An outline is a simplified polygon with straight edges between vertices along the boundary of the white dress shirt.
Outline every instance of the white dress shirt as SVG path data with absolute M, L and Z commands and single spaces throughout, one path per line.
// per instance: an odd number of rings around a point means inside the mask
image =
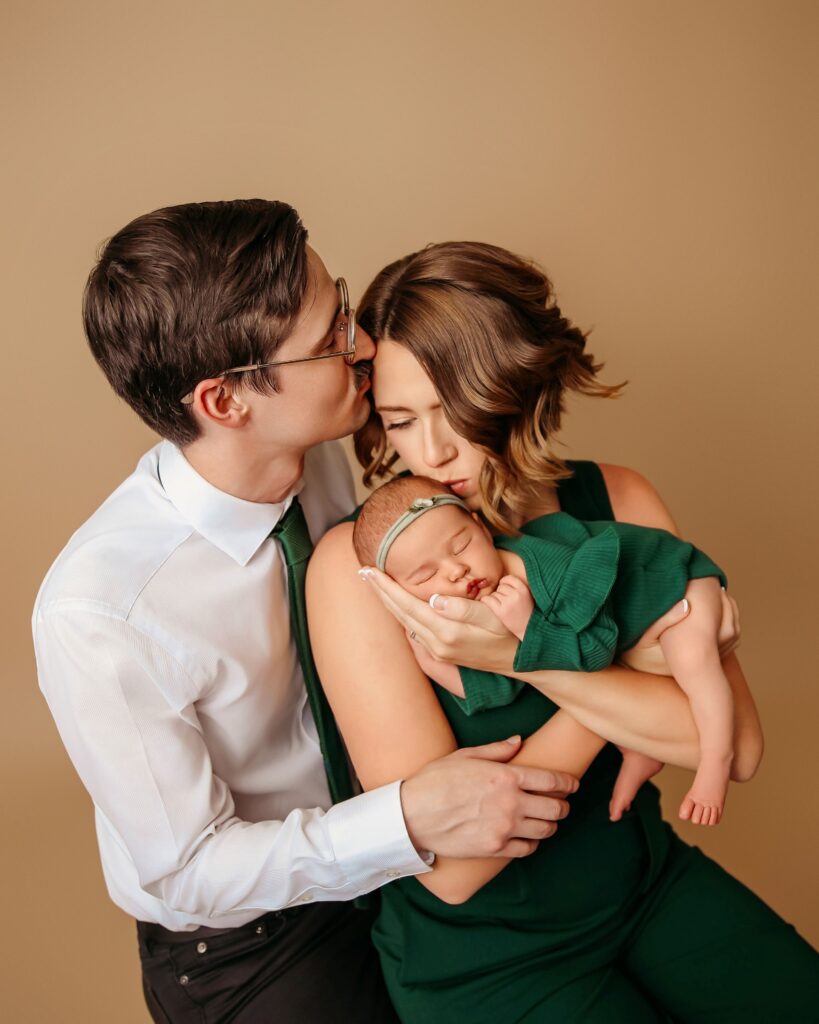
M 317 900 L 347 900 L 377 887 L 389 879 L 428 870 L 407 836 L 397 782 L 331 807 L 321 754 L 290 626 L 285 567 L 278 542 L 268 536 L 293 499 L 274 504 L 252 503 L 222 492 L 203 479 L 174 445 L 165 441 L 144 455 L 134 472 L 72 537 L 46 576 L 34 607 L 33 625 L 39 681 L 70 757 L 95 804 L 97 832 L 105 878 L 112 900 L 134 917 L 176 930 L 241 925 L 267 911 Z M 351 475 L 341 446 L 333 442 L 307 452 L 303 479 L 296 488 L 314 541 L 355 506 Z

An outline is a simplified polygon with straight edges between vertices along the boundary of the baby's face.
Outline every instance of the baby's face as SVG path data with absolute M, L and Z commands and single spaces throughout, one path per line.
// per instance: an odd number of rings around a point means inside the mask
M 494 592 L 504 572 L 502 563 L 485 526 L 473 516 L 454 505 L 444 505 L 423 514 L 398 536 L 387 555 L 386 572 L 409 592 L 425 601 L 435 594 L 448 595 L 476 599 Z

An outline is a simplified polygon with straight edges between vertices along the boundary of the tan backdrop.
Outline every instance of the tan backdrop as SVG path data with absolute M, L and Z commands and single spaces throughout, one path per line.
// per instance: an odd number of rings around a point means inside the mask
M 592 350 L 607 361 L 609 379 L 630 378 L 628 398 L 574 407 L 564 439 L 573 455 L 636 466 L 658 485 L 686 533 L 725 565 L 743 612 L 743 660 L 764 717 L 769 746 L 756 781 L 731 790 L 725 822 L 715 831 L 683 830 L 817 941 L 815 735 L 818 699 L 815 668 L 815 454 L 808 450 L 816 401 L 816 193 L 817 3 L 794 0 L 579 0 L 287 3 L 270 0 L 116 3 L 5 0 L 2 19 L 4 198 L 2 261 L 4 494 L 3 671 L 7 710 L 0 720 L 4 802 L 2 1002 L 6 1021 L 144 1022 L 132 923 L 107 901 L 97 858 L 90 803 L 76 780 L 36 687 L 29 635 L 30 608 L 41 576 L 70 534 L 132 467 L 153 438 L 110 393 L 84 346 L 79 317 L 80 292 L 100 241 L 141 212 L 181 201 L 257 196 L 286 198 L 299 208 L 332 273 L 345 273 L 356 293 L 385 262 L 434 239 L 468 238 L 492 241 L 537 258 L 554 276 L 563 308 L 583 326 L 595 326 Z M 668 769 L 660 781 L 671 813 L 687 780 Z

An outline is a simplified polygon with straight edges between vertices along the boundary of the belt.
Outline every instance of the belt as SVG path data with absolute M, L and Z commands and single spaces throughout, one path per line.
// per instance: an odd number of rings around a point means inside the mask
M 200 926 L 194 929 L 185 931 L 173 931 L 157 923 L 137 921 L 137 931 L 141 945 L 149 951 L 151 947 L 160 946 L 178 945 L 198 940 L 211 939 L 217 936 L 229 934 L 236 937 L 259 935 L 269 935 L 279 930 L 282 925 L 282 919 L 300 914 L 312 908 L 309 907 L 297 907 L 269 912 L 241 926 L 225 928 L 213 928 L 206 926 Z

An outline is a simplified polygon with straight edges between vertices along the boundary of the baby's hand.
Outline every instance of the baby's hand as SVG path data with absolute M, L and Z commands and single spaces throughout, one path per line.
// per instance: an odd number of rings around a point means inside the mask
M 534 609 L 534 601 L 526 583 L 511 574 L 502 577 L 495 592 L 480 599 L 483 603 L 487 604 L 500 620 L 519 640 L 523 639 L 529 620 Z

